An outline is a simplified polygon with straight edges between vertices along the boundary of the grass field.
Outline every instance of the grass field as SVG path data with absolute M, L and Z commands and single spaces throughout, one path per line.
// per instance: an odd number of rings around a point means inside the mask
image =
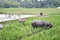
M 59 13 L 60 11 L 60 10 L 56 8 L 5 8 L 1 9 L 0 7 L 0 14 L 40 14 L 38 13 L 43 12 L 45 14 L 51 14 L 54 13 L 52 14 Z
M 30 8 L 25 9 L 27 8 L 22 9 L 24 8 L 19 9 L 15 8 L 17 9 L 11 8 L 13 9 L 8 8 L 10 9 L 0 9 L 0 12 L 3 12 L 4 14 L 4 12 L 9 13 L 11 10 L 12 15 L 14 10 L 15 12 L 17 12 L 19 14 L 23 14 L 21 13 L 26 14 L 24 13 L 29 14 L 37 14 L 38 13 L 39 14 L 41 12 L 49 14 L 46 16 L 48 17 L 44 17 L 42 18 L 38 17 L 26 18 L 26 22 L 25 23 L 26 25 L 25 26 L 23 25 L 19 22 L 18 21 L 18 20 L 11 21 L 3 22 L 1 23 L 5 25 L 4 26 L 2 30 L 0 32 L 0 40 L 60 40 L 60 10 L 52 8 L 48 9 L 50 8 L 38 9 L 34 8 L 30 9 Z M 49 29 L 38 28 L 34 29 L 31 25 L 31 22 L 34 20 L 45 20 L 52 23 L 53 25 L 53 27 Z M 17 11 L 15 11 L 16 9 Z M 4 10 L 5 11 L 3 11 L 3 10 Z M 6 12 L 6 10 L 7 10 L 7 11 Z M 49 15 L 50 15 L 50 16 L 49 17 Z M 57 15 L 59 16 L 56 16 Z

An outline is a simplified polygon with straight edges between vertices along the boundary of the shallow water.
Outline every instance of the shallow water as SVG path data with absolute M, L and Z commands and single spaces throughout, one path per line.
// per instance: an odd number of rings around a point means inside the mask
M 4 14 L 0 14 L 0 22 L 11 20 L 15 20 L 20 18 L 24 18 L 36 16 L 34 15 L 12 15 Z

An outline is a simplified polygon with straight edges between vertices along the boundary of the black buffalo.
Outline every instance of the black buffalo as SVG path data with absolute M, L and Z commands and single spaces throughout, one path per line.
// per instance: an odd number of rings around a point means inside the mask
M 33 25 L 31 26 L 35 28 L 40 27 L 44 27 L 51 28 L 52 26 L 52 24 L 45 21 L 39 20 L 35 20 L 33 21 L 32 21 L 31 25 Z

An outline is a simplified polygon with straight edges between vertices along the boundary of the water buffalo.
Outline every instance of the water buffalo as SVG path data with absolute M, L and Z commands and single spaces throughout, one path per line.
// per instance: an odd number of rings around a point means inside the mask
M 40 27 L 44 27 L 51 28 L 52 26 L 52 24 L 45 21 L 39 20 L 35 20 L 33 21 L 32 21 L 31 25 L 33 25 L 31 26 L 35 28 Z
M 21 24 L 25 25 L 25 18 L 20 18 L 19 21 Z

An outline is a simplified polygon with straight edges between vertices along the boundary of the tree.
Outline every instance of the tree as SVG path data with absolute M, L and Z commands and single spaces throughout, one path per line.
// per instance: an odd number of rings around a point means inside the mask
M 55 7 L 60 6 L 60 0 L 0 0 L 0 8 L 7 8 L 14 7 L 12 8 L 17 7 L 22 7 L 31 8 L 35 7 L 36 8 L 40 8 L 51 7 Z

